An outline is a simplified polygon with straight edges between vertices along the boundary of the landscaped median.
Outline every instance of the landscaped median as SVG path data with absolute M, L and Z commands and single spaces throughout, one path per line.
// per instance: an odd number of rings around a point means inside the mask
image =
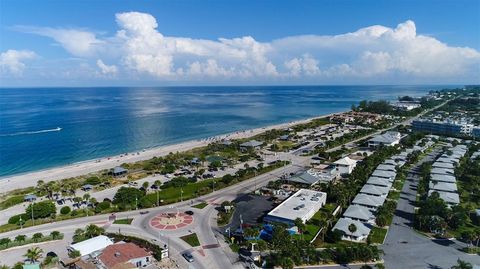
M 37 233 L 33 234 L 30 238 L 24 235 L 19 235 L 12 239 L 13 238 L 8 238 L 8 237 L 0 239 L 0 250 L 3 250 L 15 247 L 23 246 L 31 244 L 63 239 L 64 235 L 61 233 L 57 231 L 52 231 L 49 235 L 45 236 L 41 233 Z
M 200 243 L 197 235 L 195 234 L 197 233 L 194 233 L 180 237 L 181 239 L 191 246 L 194 247 L 200 246 Z

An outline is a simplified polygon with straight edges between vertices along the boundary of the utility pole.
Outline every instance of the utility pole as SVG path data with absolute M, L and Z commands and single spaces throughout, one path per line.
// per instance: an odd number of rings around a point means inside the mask
M 157 200 L 157 206 L 159 206 L 159 193 L 158 188 L 156 192 Z
M 136 195 L 135 197 L 135 205 L 137 211 L 138 209 L 138 199 Z
M 183 188 L 181 188 L 181 202 L 183 202 Z
M 31 212 L 32 222 L 32 226 L 34 226 L 34 203 L 32 200 L 31 208 Z
M 21 216 L 20 214 L 19 225 L 20 223 L 20 228 L 23 229 L 23 221 Z

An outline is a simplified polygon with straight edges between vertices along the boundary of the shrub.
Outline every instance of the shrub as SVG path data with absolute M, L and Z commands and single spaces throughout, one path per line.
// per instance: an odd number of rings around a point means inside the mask
M 98 203 L 95 208 L 95 212 L 99 213 L 100 212 L 110 208 L 111 206 L 110 202 L 106 201 L 105 201 Z
M 51 201 L 42 201 L 40 202 L 31 204 L 27 207 L 26 211 L 26 215 L 30 218 L 32 214 L 32 205 L 33 207 L 33 216 L 35 219 L 42 218 L 50 217 L 56 213 L 56 208 L 55 204 Z
M 71 208 L 69 206 L 65 206 L 61 208 L 60 212 L 62 215 L 66 215 L 70 213 L 71 212 Z
M 97 185 L 101 183 L 101 180 L 97 177 L 95 176 L 94 176 L 87 178 L 84 182 L 84 184 Z
M 71 212 L 71 216 L 77 216 L 79 214 L 78 210 L 72 210 Z
M 19 215 L 15 215 L 9 218 L 8 223 L 11 224 L 18 224 L 20 223 L 20 219 L 21 217 L 23 221 L 24 221 L 28 219 L 28 215 L 27 217 L 26 214 L 17 214 Z

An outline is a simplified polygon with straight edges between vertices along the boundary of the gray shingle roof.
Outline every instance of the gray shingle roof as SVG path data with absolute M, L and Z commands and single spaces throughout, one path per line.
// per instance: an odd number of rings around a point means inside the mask
M 391 171 L 387 171 L 381 170 L 376 169 L 372 174 L 372 176 L 380 177 L 385 178 L 394 178 L 396 177 L 396 173 Z
M 360 193 L 375 195 L 379 196 L 388 194 L 388 193 L 390 189 L 389 187 L 384 187 L 376 186 L 368 184 L 365 184 L 360 191 Z
M 300 183 L 305 184 L 312 185 L 319 181 L 319 178 L 316 177 L 306 172 L 288 179 L 288 181 Z
M 447 203 L 450 204 L 459 204 L 460 202 L 459 195 L 456 193 L 447 192 L 430 190 L 429 193 L 429 197 L 433 192 L 437 192 L 439 195 L 439 197 Z
M 367 222 L 372 220 L 375 218 L 372 212 L 367 208 L 362 206 L 356 205 L 350 205 L 347 209 L 343 215 L 343 217 L 345 217 L 349 218 L 356 219 Z
M 378 165 L 376 169 L 381 170 L 396 172 L 396 168 L 395 165 L 379 164 L 381 165 Z
M 455 176 L 450 175 L 438 174 L 431 174 L 430 177 L 431 181 L 447 182 L 452 183 L 456 183 L 456 180 Z
M 384 196 L 374 196 L 360 193 L 360 194 L 357 195 L 352 202 L 352 204 L 362 205 L 365 206 L 378 207 L 382 205 L 385 201 L 386 197 Z
M 392 181 L 385 178 L 375 177 L 371 176 L 373 177 L 370 177 L 366 183 L 366 184 L 375 185 L 386 187 L 389 187 L 389 189 L 392 185 Z
M 257 147 L 262 145 L 264 143 L 259 141 L 254 140 L 250 140 L 250 141 L 242 143 L 242 144 L 239 145 L 242 147 Z
M 440 162 L 437 161 L 432 164 L 432 167 L 444 168 L 453 169 L 454 167 L 454 165 L 452 163 Z
M 430 173 L 433 174 L 439 174 L 450 175 L 454 175 L 454 171 L 453 169 L 449 169 L 443 168 L 434 167 L 432 168 Z
M 354 220 L 346 218 L 340 218 L 332 229 L 333 230 L 338 230 L 343 231 L 346 235 L 350 236 L 359 237 L 367 237 L 369 234 L 371 230 L 370 228 L 361 222 Z M 354 233 L 351 233 L 348 228 L 351 224 L 355 225 L 357 229 Z
M 450 192 L 457 192 L 457 187 L 455 183 L 439 182 L 438 181 L 435 185 L 433 182 L 430 182 L 429 185 L 429 189 L 432 190 Z

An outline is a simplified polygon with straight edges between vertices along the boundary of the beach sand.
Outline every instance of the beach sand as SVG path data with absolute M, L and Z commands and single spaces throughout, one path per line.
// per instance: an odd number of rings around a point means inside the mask
M 327 115 L 316 117 L 274 125 L 217 136 L 199 140 L 193 140 L 177 144 L 169 145 L 126 154 L 79 162 L 74 164 L 27 173 L 8 176 L 0 178 L 0 194 L 4 194 L 12 190 L 34 186 L 36 186 L 39 180 L 46 182 L 64 179 L 84 175 L 106 169 L 110 169 L 125 163 L 130 163 L 167 155 L 171 152 L 180 152 L 189 150 L 195 148 L 205 146 L 215 141 L 219 141 L 225 139 L 236 139 L 247 138 L 272 129 L 279 129 L 288 128 L 298 124 L 310 122 L 313 119 L 324 118 L 338 113 L 333 113 Z

